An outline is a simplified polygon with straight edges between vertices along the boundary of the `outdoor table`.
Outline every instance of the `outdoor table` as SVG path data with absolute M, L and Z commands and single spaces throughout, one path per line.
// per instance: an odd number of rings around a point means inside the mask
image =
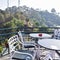
M 38 41 L 38 39 L 42 39 L 51 38 L 52 36 L 52 35 L 45 33 L 33 33 L 29 34 L 30 36 L 30 37 L 36 38 L 34 39 L 36 43 Z
M 36 52 L 36 57 L 41 58 L 39 57 L 42 51 L 43 50 L 38 50 L 41 49 L 41 46 L 38 45 L 38 39 L 41 39 L 39 40 L 43 39 L 47 39 L 52 37 L 52 35 L 45 33 L 30 33 L 29 36 L 33 38 L 34 38 L 36 45 L 36 49 L 37 47 Z M 42 49 L 43 49 L 43 48 L 42 47 Z
M 60 52 L 59 54 L 60 48 L 60 40 L 56 39 L 44 39 L 40 40 L 39 38 L 38 43 L 39 45 L 45 48 L 52 50 L 54 50 L 59 56 L 60 58 Z

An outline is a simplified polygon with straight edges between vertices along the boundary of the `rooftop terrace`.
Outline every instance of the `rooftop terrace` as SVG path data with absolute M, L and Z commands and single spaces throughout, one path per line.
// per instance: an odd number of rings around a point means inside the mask
M 0 38 L 1 36 L 0 41 L 2 44 L 6 39 L 6 38 L 10 39 L 8 38 L 11 37 L 13 35 L 17 34 L 18 31 L 21 30 L 23 34 L 24 32 L 26 35 L 24 37 L 25 39 L 30 40 L 32 38 L 27 34 L 31 33 L 35 33 L 39 32 L 37 33 L 43 32 L 44 33 L 53 34 L 53 30 L 57 28 L 58 27 L 31 27 L 33 28 L 29 27 L 26 32 L 26 30 L 24 30 L 25 28 L 24 29 L 21 27 L 18 27 L 14 28 L 4 28 L 0 29 L 0 31 L 5 31 L 1 33 L 0 34 Z M 0 60 L 9 60 L 9 54 L 8 54 L 6 55 L 5 55 L 1 57 L 0 56 Z M 10 33 L 10 30 L 14 30 L 14 32 L 11 31 Z M 45 51 L 47 51 L 46 49 Z M 16 29 L 17 29 L 17 30 L 16 31 Z M 28 32 L 28 30 L 29 30 L 29 31 Z M 44 52 L 44 54 L 45 54 L 45 53 Z M 41 60 L 42 60 L 42 59 L 41 58 Z

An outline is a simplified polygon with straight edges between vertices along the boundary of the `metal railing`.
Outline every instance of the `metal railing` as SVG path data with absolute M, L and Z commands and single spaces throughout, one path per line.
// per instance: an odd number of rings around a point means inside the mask
M 17 32 L 20 30 L 24 32 L 23 33 L 27 34 L 31 33 L 35 33 L 39 32 L 40 34 L 40 32 L 45 33 L 49 33 L 49 34 L 53 33 L 53 30 L 57 28 L 60 28 L 58 27 L 16 27 L 12 28 L 0 28 L 0 41 L 6 38 L 12 37 L 10 36 L 18 33 Z

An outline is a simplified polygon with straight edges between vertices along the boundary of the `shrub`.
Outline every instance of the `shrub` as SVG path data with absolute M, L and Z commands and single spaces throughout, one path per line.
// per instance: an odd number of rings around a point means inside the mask
M 0 45 L 0 53 L 2 53 L 3 49 L 2 45 L 1 47 Z

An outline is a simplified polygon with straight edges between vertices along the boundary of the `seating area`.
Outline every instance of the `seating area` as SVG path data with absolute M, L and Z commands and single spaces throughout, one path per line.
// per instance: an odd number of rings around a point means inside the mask
M 19 38 L 18 38 L 18 35 L 16 35 L 12 37 L 8 40 L 9 48 L 10 49 L 10 56 L 11 56 L 11 59 L 19 59 L 19 60 L 24 60 L 25 59 L 25 60 L 34 60 L 35 54 L 34 54 L 34 51 L 29 51 L 29 50 L 21 50 L 21 49 L 19 49 Z M 18 47 L 18 48 L 17 47 Z M 17 49 L 16 49 L 17 48 Z
M 48 48 L 44 47 L 44 44 L 42 42 L 43 46 L 40 45 L 42 44 L 38 41 L 42 41 L 45 42 L 43 41 L 45 38 L 46 42 L 44 43 L 48 44 L 46 43 L 48 39 L 49 40 L 49 39 L 52 40 L 51 38 L 53 36 L 48 34 L 43 33 L 39 33 L 35 34 L 36 33 L 30 34 L 29 34 L 31 38 L 30 38 L 28 42 L 26 38 L 25 40 L 21 31 L 18 31 L 18 33 L 10 37 L 8 41 L 9 49 L 9 54 L 4 56 L 5 57 L 1 57 L 0 59 L 5 60 L 59 60 L 59 56 L 58 55 L 55 51 L 54 49 L 56 49 L 57 53 L 58 52 L 57 48 L 54 48 L 54 47 L 50 49 L 50 47 L 48 47 L 49 45 L 46 47 Z M 49 42 L 47 43 L 51 44 Z M 31 39 L 34 38 L 33 40 Z M 35 36 L 36 36 L 36 37 L 35 38 Z M 39 36 L 39 37 L 38 38 L 38 36 Z M 55 38 L 54 37 L 54 39 L 55 39 Z M 51 49 L 52 49 L 52 50 L 51 51 Z

